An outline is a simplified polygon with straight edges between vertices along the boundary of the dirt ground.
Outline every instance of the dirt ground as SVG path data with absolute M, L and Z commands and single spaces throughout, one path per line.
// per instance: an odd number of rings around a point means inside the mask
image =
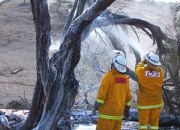
M 0 4 L 0 107 L 2 108 L 4 105 L 13 100 L 20 100 L 21 98 L 25 98 L 29 101 L 31 100 L 33 93 L 33 89 L 35 85 L 36 79 L 36 75 L 35 52 L 35 31 L 32 16 L 30 3 L 26 1 L 25 5 L 22 0 L 13 0 L 5 3 Z M 52 23 L 57 23 L 52 25 L 52 31 L 53 29 L 52 35 L 54 38 L 58 38 L 64 24 L 68 10 L 63 8 L 64 7 L 59 8 L 57 4 L 50 4 L 50 10 L 52 14 L 53 19 Z

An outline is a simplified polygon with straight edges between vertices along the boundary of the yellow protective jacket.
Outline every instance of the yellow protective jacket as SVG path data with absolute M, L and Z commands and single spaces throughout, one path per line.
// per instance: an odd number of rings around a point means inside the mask
M 97 102 L 102 104 L 99 108 L 99 113 L 98 117 L 101 118 L 116 120 L 118 120 L 122 119 L 125 105 L 131 105 L 131 95 L 130 91 L 129 80 L 126 74 L 121 74 L 116 70 L 111 70 L 105 74 L 102 80 L 98 93 L 96 101 Z
M 140 109 L 147 109 L 158 108 L 163 107 L 164 103 L 163 105 L 162 91 L 162 87 L 164 75 L 162 68 L 160 68 L 156 70 L 151 71 L 149 67 L 141 62 L 136 66 L 135 72 L 138 77 L 138 86 L 137 101 L 137 108 Z

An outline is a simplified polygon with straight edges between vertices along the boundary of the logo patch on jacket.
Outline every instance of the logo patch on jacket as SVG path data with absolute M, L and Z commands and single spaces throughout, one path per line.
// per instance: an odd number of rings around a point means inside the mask
M 125 83 L 127 83 L 127 79 L 126 78 L 122 78 L 116 77 L 115 79 L 115 83 L 127 84 Z
M 154 71 L 146 71 L 145 74 L 146 77 L 160 77 L 160 72 Z

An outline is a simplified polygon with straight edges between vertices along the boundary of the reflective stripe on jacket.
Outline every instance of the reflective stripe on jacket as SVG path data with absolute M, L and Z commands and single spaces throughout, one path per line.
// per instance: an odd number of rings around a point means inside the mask
M 112 70 L 105 74 L 102 80 L 100 87 L 98 91 L 97 99 L 96 100 L 97 102 L 102 104 L 99 108 L 99 118 L 103 118 L 107 119 L 118 120 L 122 119 L 125 105 L 131 105 L 131 95 L 130 91 L 129 80 L 126 74 L 121 74 L 116 70 Z
M 163 71 L 161 68 L 152 71 L 148 66 L 140 62 L 136 67 L 135 71 L 138 78 L 138 86 L 137 101 L 137 108 L 140 109 L 145 109 L 158 108 L 163 107 L 162 89 L 163 80 L 164 76 Z

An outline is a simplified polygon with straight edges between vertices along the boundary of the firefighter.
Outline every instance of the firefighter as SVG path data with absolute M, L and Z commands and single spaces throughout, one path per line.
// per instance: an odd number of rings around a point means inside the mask
M 157 54 L 151 53 L 147 53 L 149 54 L 146 54 L 142 61 L 137 65 L 135 71 L 138 78 L 138 84 L 137 103 L 137 107 L 139 116 L 139 120 L 138 129 L 141 130 L 147 130 L 148 128 L 151 130 L 158 130 L 158 126 L 160 114 L 161 110 L 164 105 L 163 103 L 162 92 L 163 77 L 164 79 L 163 69 L 159 66 L 161 66 L 161 64 L 159 60 L 159 56 Z M 149 123 L 149 128 L 148 126 Z
M 125 117 L 129 117 L 129 110 L 131 103 L 131 95 L 130 91 L 129 80 L 126 74 L 126 61 L 124 53 L 120 53 L 116 55 L 112 58 L 113 63 L 111 65 L 111 70 L 105 74 L 101 82 L 100 86 L 94 106 L 93 115 L 97 109 L 98 110 L 99 110 L 96 130 L 120 130 L 122 125 L 122 121 L 123 115 L 123 113 Z

